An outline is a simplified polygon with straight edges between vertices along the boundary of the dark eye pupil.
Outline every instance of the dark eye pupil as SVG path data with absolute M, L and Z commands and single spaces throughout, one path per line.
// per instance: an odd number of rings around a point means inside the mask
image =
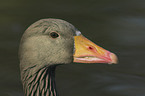
M 53 33 L 50 33 L 50 35 L 52 38 L 56 38 L 60 36 L 55 32 L 51 32 Z

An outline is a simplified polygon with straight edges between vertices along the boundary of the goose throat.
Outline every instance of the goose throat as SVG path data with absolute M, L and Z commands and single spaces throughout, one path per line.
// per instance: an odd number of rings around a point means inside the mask
M 56 91 L 55 80 L 55 70 L 56 66 L 50 66 L 48 67 L 44 67 L 42 68 L 33 75 L 29 76 L 26 77 L 24 81 L 26 81 L 23 83 L 24 87 L 25 95 L 28 96 L 58 96 Z

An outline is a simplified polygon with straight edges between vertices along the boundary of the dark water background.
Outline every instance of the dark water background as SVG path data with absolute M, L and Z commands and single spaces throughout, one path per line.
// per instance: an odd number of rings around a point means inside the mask
M 1 0 L 0 3 L 0 67 L 0 96 L 23 96 L 23 92 L 21 82 L 20 80 L 19 65 L 17 54 L 19 42 L 22 34 L 27 27 L 34 22 L 42 18 L 48 18 L 50 17 L 63 19 L 71 23 L 77 27 L 85 36 L 97 44 L 117 54 L 119 58 L 120 63 L 118 65 L 96 64 L 73 64 L 69 65 L 59 66 L 56 71 L 56 78 L 57 88 L 60 96 L 145 96 L 145 0 L 69 0 L 55 0 L 51 1 L 49 0 L 45 1 L 41 0 Z

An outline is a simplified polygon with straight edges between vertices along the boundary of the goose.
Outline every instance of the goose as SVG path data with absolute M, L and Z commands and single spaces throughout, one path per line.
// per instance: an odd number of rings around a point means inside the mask
M 24 33 L 21 39 L 19 49 L 20 70 L 21 75 L 21 79 L 25 96 L 58 96 L 58 95 L 55 84 L 55 70 L 56 66 L 64 64 L 69 64 L 74 62 L 77 63 L 101 63 L 116 64 L 118 60 L 117 61 L 117 57 L 115 54 L 100 47 L 82 35 L 82 33 L 73 26 L 73 25 L 66 21 L 59 19 L 48 18 L 46 19 L 42 19 L 37 21 L 28 27 Z

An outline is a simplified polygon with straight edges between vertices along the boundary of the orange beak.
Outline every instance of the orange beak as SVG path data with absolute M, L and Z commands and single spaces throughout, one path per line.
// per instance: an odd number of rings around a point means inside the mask
M 112 64 L 112 63 L 116 64 L 118 60 L 116 55 L 115 54 L 108 51 L 100 47 L 89 40 L 82 35 L 78 36 L 74 36 L 75 44 L 75 52 L 73 56 L 74 56 L 74 61 L 72 62 L 85 63 L 105 63 Z

